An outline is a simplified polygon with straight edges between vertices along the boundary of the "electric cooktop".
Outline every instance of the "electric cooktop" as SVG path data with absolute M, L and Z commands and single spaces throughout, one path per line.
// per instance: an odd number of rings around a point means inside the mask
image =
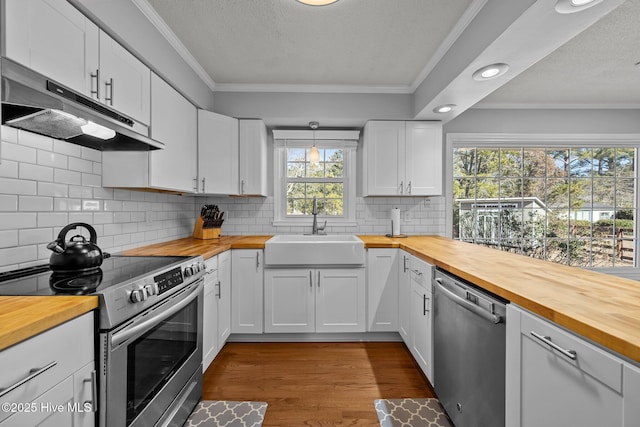
M 126 256 L 114 255 L 105 259 L 99 269 L 87 272 L 67 273 L 52 272 L 47 264 L 15 270 L 0 273 L 0 295 L 6 296 L 17 295 L 21 296 L 38 295 L 85 295 L 104 292 L 107 288 L 120 284 L 136 277 L 143 276 L 155 271 L 183 261 L 191 257 L 143 256 Z

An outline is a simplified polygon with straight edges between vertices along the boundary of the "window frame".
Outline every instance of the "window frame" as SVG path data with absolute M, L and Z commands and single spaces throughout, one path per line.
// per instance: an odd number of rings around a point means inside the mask
M 551 148 L 555 147 L 580 148 L 593 148 L 607 146 L 636 149 L 636 163 L 640 154 L 640 134 L 631 133 L 611 134 L 570 134 L 502 133 L 448 133 L 446 137 L 445 164 L 445 208 L 447 213 L 445 217 L 445 236 L 452 238 L 453 224 L 453 149 L 459 147 L 514 148 Z M 635 236 L 634 260 L 635 266 L 631 267 L 582 267 L 605 273 L 629 277 L 637 275 L 640 269 L 640 231 L 638 227 L 640 223 L 637 213 L 634 218 Z M 640 165 L 636 165 L 635 172 L 636 185 L 635 204 L 636 213 L 640 212 Z
M 345 140 L 314 140 L 292 139 L 290 140 L 274 140 L 274 226 L 295 226 L 310 225 L 311 215 L 288 216 L 286 206 L 287 199 L 286 194 L 287 172 L 287 148 L 310 148 L 315 144 L 318 149 L 343 149 L 343 203 L 344 215 L 340 217 L 323 215 L 318 215 L 318 221 L 327 221 L 327 226 L 356 227 L 356 159 L 357 141 Z M 310 178 L 310 182 L 315 180 Z

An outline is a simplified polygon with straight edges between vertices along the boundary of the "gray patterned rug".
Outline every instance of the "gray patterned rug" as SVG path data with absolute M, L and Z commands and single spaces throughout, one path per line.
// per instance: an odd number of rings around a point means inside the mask
M 380 399 L 374 401 L 375 407 L 381 427 L 453 427 L 437 398 L 421 398 L 419 399 Z
M 185 423 L 183 427 L 261 427 L 267 407 L 267 403 L 262 402 L 234 401 L 205 401 L 199 403 Z

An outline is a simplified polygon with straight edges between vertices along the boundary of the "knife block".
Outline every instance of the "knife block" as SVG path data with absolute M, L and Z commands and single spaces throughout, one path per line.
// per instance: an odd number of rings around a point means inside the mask
M 204 221 L 203 221 L 202 217 L 198 217 L 194 226 L 194 230 L 192 236 L 193 238 L 200 239 L 215 239 L 220 238 L 221 228 L 203 228 Z

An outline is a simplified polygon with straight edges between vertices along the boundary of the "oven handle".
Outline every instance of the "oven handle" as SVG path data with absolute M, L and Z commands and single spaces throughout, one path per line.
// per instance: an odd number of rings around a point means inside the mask
M 193 291 L 181 301 L 165 311 L 158 315 L 146 320 L 139 324 L 112 335 L 111 340 L 111 345 L 115 347 L 121 344 L 139 333 L 143 331 L 152 329 L 159 324 L 184 308 L 199 296 L 200 287 L 198 284 Z

